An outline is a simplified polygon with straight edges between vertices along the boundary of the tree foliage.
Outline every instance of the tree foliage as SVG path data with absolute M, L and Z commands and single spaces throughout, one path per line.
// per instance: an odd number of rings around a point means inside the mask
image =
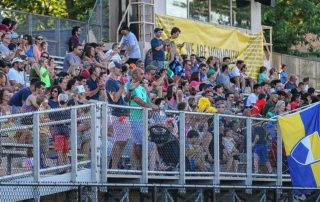
M 320 0 L 277 0 L 275 8 L 269 7 L 263 7 L 262 22 L 263 25 L 273 26 L 273 38 L 274 50 L 278 52 L 287 53 L 291 52 L 293 46 L 301 44 L 308 45 L 309 41 L 306 39 L 306 35 L 311 33 L 317 36 L 320 30 L 320 23 L 319 19 L 320 15 Z
M 18 10 L 34 13 L 52 16 L 58 17 L 69 18 L 77 20 L 87 20 L 91 10 L 94 6 L 95 0 L 14 0 L 16 1 L 10 0 L 0 0 L 0 7 L 5 9 L 9 9 Z

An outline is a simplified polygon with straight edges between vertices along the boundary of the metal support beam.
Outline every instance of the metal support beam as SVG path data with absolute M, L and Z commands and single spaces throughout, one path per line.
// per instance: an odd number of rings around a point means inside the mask
M 180 112 L 179 117 L 179 133 L 180 155 L 179 159 L 180 163 L 179 182 L 180 185 L 184 185 L 185 183 L 185 163 L 186 159 L 185 152 L 185 114 L 184 112 Z M 183 193 L 185 193 L 185 189 L 180 189 L 179 191 Z
M 141 183 L 148 183 L 148 109 L 146 108 L 145 107 L 142 111 L 143 115 L 143 119 L 142 121 L 143 125 L 142 144 L 142 170 Z M 148 189 L 146 188 L 141 188 L 141 192 L 148 192 Z
M 71 108 L 71 138 L 70 136 L 71 142 L 71 182 L 77 182 L 77 158 L 78 154 L 77 141 L 77 109 L 73 108 L 72 110 Z
M 214 175 L 213 184 L 216 185 L 220 185 L 220 154 L 219 156 L 220 151 L 218 150 L 220 150 L 219 133 L 219 116 L 220 115 L 216 114 L 214 116 L 214 138 L 213 136 L 214 142 Z M 215 189 L 215 192 L 219 192 L 219 189 Z
M 251 186 L 252 184 L 252 120 L 249 118 L 247 118 L 246 121 L 246 144 L 247 160 L 246 158 L 247 164 L 246 170 L 247 174 L 245 184 L 247 186 Z M 246 189 L 246 193 L 252 193 L 252 189 Z

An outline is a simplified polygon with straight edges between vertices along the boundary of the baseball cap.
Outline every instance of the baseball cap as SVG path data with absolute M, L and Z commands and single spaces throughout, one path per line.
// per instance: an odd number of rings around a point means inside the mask
M 207 76 L 209 77 L 214 74 L 215 74 L 215 70 L 213 69 L 209 69 L 207 72 Z
M 158 27 L 154 29 L 154 33 L 156 33 L 160 31 L 164 31 L 163 30 L 162 28 L 158 28 Z
M 120 63 L 113 61 L 114 62 L 110 62 L 108 67 L 111 68 L 116 67 L 114 68 L 122 69 L 122 65 Z
M 12 33 L 11 36 L 12 39 L 17 39 L 19 37 L 17 33 Z
M 25 62 L 19 57 L 17 57 L 12 60 L 12 64 L 16 63 L 17 62 Z

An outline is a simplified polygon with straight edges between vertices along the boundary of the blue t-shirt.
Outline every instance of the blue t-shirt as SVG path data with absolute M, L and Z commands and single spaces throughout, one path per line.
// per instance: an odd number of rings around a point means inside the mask
M 63 67 L 63 71 L 66 72 L 67 72 L 70 66 L 71 62 L 78 63 L 76 64 L 81 64 L 81 60 L 79 56 L 76 55 L 72 52 L 69 53 L 68 52 L 64 60 Z
M 51 99 L 48 100 L 48 105 L 52 108 L 59 108 L 60 107 L 58 102 L 55 101 Z
M 8 102 L 9 105 L 12 106 L 22 107 L 24 101 L 26 101 L 27 97 L 32 94 L 32 93 L 29 87 L 26 87 L 20 90 L 12 96 Z
M 87 83 L 89 89 L 91 90 L 89 91 L 92 91 L 98 88 L 98 82 L 97 78 L 95 82 L 92 78 L 93 77 L 89 77 L 86 82 L 86 85 Z M 88 96 L 87 99 L 89 99 L 98 100 L 99 98 L 99 92 L 96 93 L 96 94 L 91 97 Z
M 127 33 L 129 34 L 123 36 L 121 41 L 124 45 L 124 49 L 127 50 L 130 46 L 134 46 L 134 47 L 128 54 L 129 58 L 141 58 L 141 56 L 140 47 L 137 39 L 135 35 L 131 32 Z
M 113 93 L 118 92 L 121 86 L 120 81 L 109 78 L 106 83 L 106 94 L 107 92 L 108 103 L 118 105 L 127 105 L 127 104 L 124 100 L 122 96 L 121 96 L 117 102 L 114 102 L 111 98 L 110 93 Z M 112 115 L 120 117 L 121 116 L 126 116 L 129 114 L 128 109 L 118 108 L 112 108 Z
M 152 52 L 153 56 L 153 60 L 164 61 L 165 59 L 165 54 L 163 49 L 162 49 L 158 51 L 155 49 L 158 47 L 162 44 L 163 44 L 163 40 L 162 39 L 154 38 L 151 41 Z
M 280 74 L 280 80 L 282 84 L 284 84 L 288 81 L 285 79 L 289 76 L 287 72 L 282 71 Z

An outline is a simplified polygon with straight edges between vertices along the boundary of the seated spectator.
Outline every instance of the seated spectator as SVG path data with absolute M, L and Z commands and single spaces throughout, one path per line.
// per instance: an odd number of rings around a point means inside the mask
M 105 53 L 106 60 L 112 62 L 110 61 L 121 63 L 121 62 L 125 62 L 126 61 L 122 61 L 120 54 L 120 50 L 119 43 L 114 43 L 113 45 L 112 43 L 112 48 Z
M 207 171 L 208 169 L 206 165 L 203 153 L 204 153 L 203 149 L 200 144 L 201 143 L 200 138 L 199 132 L 195 130 L 191 130 L 187 133 L 186 150 L 186 156 L 188 159 L 191 165 L 191 171 Z
M 253 91 L 248 97 L 246 101 L 246 107 L 250 107 L 254 105 L 258 99 L 258 95 L 261 93 L 261 89 L 262 90 L 260 85 L 259 84 L 255 84 L 253 87 Z
M 265 83 L 269 83 L 270 81 L 270 79 L 267 73 L 267 68 L 265 66 L 261 66 L 259 72 L 258 80 L 258 84 L 262 84 L 263 82 Z
M 294 75 L 290 75 L 289 80 L 285 85 L 285 89 L 287 90 L 291 90 L 295 88 L 297 88 L 296 82 L 298 78 L 296 78 L 298 77 Z
M 273 109 L 278 101 L 278 94 L 275 93 L 274 92 L 268 100 L 266 104 L 263 109 L 262 113 L 265 117 L 267 114 L 267 113 Z
M 260 94 L 259 94 L 257 102 L 254 104 L 252 109 L 251 110 L 251 115 L 255 116 L 256 115 L 262 115 L 262 111 L 264 108 L 266 104 L 266 95 L 262 93 Z
M 230 129 L 225 129 L 224 134 L 224 135 L 222 138 L 222 143 L 225 149 L 223 151 L 223 158 L 226 162 L 227 160 L 227 165 L 226 172 L 235 171 L 233 172 L 238 172 L 239 156 L 239 151 L 236 147 L 236 143 L 237 144 L 234 138 L 233 131 Z M 231 169 L 232 168 L 234 169 Z
M 230 89 L 231 87 L 229 73 L 229 67 L 227 65 L 223 65 L 221 68 L 221 72 L 218 76 L 216 82 L 218 83 L 216 84 L 221 84 L 223 85 L 225 89 Z
M 56 85 L 57 86 L 52 86 L 50 90 L 50 93 L 48 103 L 51 109 L 52 108 L 59 108 L 58 96 L 62 93 L 62 90 L 60 86 Z
M 292 96 L 290 106 L 291 104 L 291 110 L 294 110 L 298 108 L 299 106 L 300 108 L 300 103 L 301 99 L 299 98 L 301 98 L 299 94 L 293 94 Z
M 24 65 L 25 67 L 24 61 L 20 58 L 16 57 L 18 58 L 14 58 L 12 62 L 12 66 L 9 71 L 8 74 L 8 78 L 11 85 L 12 87 L 13 85 L 15 89 L 18 90 L 22 89 L 25 85 L 26 84 L 24 72 Z
M 2 35 L 1 38 L 2 43 L 0 45 L 0 50 L 1 56 L 4 60 L 9 61 L 11 61 L 15 56 L 15 51 L 10 51 L 9 47 L 8 47 L 11 42 L 11 35 L 10 33 L 6 33 Z
M 240 83 L 242 83 L 241 78 L 241 73 L 240 71 L 244 64 L 244 61 L 242 60 L 237 60 L 236 65 L 231 71 L 230 74 L 231 76 L 230 77 L 235 84 L 238 90 L 239 88 L 240 90 Z
M 298 87 L 291 89 L 291 93 L 294 95 L 295 94 L 299 94 L 301 96 L 305 93 L 304 89 L 305 91 L 305 84 L 303 82 L 299 82 Z

